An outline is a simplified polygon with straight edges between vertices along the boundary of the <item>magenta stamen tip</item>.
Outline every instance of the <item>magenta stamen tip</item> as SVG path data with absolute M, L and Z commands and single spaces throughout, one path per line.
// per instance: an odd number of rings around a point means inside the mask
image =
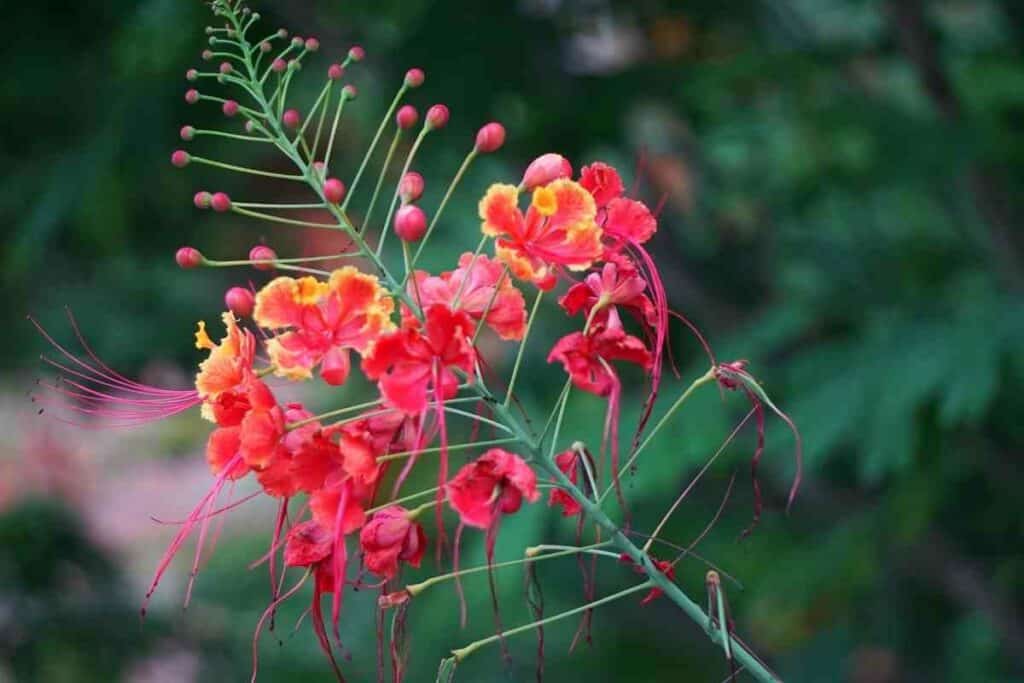
M 481 127 L 477 134 L 475 147 L 478 152 L 483 153 L 493 153 L 502 147 L 505 141 L 506 133 L 504 126 L 496 122 L 492 122 Z
M 254 296 L 251 290 L 238 286 L 234 286 L 226 291 L 224 300 L 228 309 L 237 316 L 241 318 L 245 318 L 251 316 L 254 306 Z
M 217 192 L 212 195 L 210 202 L 210 204 L 214 211 L 223 213 L 231 209 L 231 201 L 229 196 L 223 192 Z
M 405 85 L 410 88 L 418 88 L 425 82 L 425 72 L 419 68 L 411 68 L 406 72 L 404 80 Z
M 418 123 L 419 115 L 415 107 L 411 105 L 403 105 L 398 111 L 396 115 L 396 123 L 399 128 L 406 130 L 413 128 Z
M 249 260 L 254 261 L 272 261 L 277 259 L 277 254 L 273 249 L 265 245 L 256 245 L 249 251 Z M 275 266 L 270 263 L 259 263 L 252 266 L 258 270 L 272 270 Z
M 449 108 L 441 103 L 431 106 L 427 113 L 425 125 L 431 129 L 441 129 L 448 123 L 450 114 Z
M 394 221 L 394 226 L 395 232 L 400 239 L 407 242 L 414 242 L 420 240 L 425 234 L 427 227 L 427 220 L 424 211 L 419 207 L 413 204 L 406 204 L 397 211 Z
M 202 254 L 195 248 L 188 246 L 183 246 L 176 251 L 175 260 L 178 266 L 184 269 L 190 269 L 195 268 L 202 264 L 203 260 Z
M 340 180 L 336 178 L 328 178 L 323 185 L 323 191 L 325 199 L 332 204 L 339 204 L 345 196 L 346 190 L 345 184 Z
M 190 155 L 185 151 L 179 149 L 172 153 L 171 160 L 172 165 L 178 168 L 182 168 L 188 165 L 190 161 Z

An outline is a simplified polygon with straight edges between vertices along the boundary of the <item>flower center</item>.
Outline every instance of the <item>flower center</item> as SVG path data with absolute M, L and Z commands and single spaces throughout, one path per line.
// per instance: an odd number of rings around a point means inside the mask
M 534 191 L 532 199 L 532 205 L 542 216 L 551 216 L 557 211 L 558 205 L 557 198 L 555 192 L 547 187 L 541 187 Z

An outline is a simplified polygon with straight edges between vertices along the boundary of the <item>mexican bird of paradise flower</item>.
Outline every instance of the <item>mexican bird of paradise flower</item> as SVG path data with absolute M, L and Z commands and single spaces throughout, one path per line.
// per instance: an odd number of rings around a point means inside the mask
M 597 210 L 593 197 L 579 184 L 564 177 L 533 190 L 530 206 L 525 213 L 518 206 L 519 192 L 515 185 L 493 184 L 478 205 L 483 234 L 496 238 L 495 251 L 497 259 L 506 264 L 517 278 L 533 282 L 543 289 L 554 287 L 558 268 L 563 267 L 578 271 L 584 270 L 603 255 L 602 230 L 595 221 Z
M 374 339 L 393 328 L 390 318 L 395 304 L 374 276 L 362 273 L 350 265 L 333 272 L 326 283 L 309 276 L 300 278 L 277 277 L 257 293 L 253 318 L 260 327 L 276 330 L 288 329 L 267 342 L 267 350 L 277 375 L 295 380 L 310 378 L 313 368 L 319 365 L 321 378 L 328 384 L 339 385 L 345 383 L 351 368 L 349 350 L 363 352 Z

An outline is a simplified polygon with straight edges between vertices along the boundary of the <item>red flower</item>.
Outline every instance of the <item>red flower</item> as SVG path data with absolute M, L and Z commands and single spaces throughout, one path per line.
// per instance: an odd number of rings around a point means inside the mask
M 499 448 L 489 450 L 476 460 L 464 466 L 446 486 L 449 503 L 459 514 L 463 524 L 483 529 L 490 529 L 498 515 L 515 513 L 520 507 L 524 498 L 529 502 L 536 502 L 540 495 L 536 485 L 536 475 L 521 457 Z
M 314 520 L 337 536 L 344 536 L 360 528 L 365 520 L 365 513 L 360 494 L 367 492 L 358 488 L 351 479 L 340 476 L 328 478 L 323 487 L 310 495 L 309 504 Z
M 247 398 L 251 407 L 241 422 L 241 452 L 247 465 L 257 470 L 265 468 L 275 454 L 285 431 L 285 421 L 284 414 L 270 390 L 261 380 L 251 382 Z
M 394 303 L 374 276 L 361 273 L 355 267 L 347 266 L 332 273 L 328 282 L 321 282 L 312 277 L 299 278 L 279 277 L 267 284 L 257 295 L 253 319 L 262 327 L 270 329 L 290 329 L 268 341 L 267 350 L 277 375 L 293 379 L 308 379 L 314 367 L 320 364 L 320 374 L 326 383 L 336 385 L 344 383 L 350 371 L 349 349 L 362 352 L 377 336 L 393 327 L 390 318 Z
M 556 487 L 551 489 L 549 499 L 548 506 L 561 506 L 563 516 L 570 517 L 579 514 L 582 508 L 578 502 L 563 489 Z M 567 476 L 571 483 L 576 484 L 578 479 L 578 462 L 579 454 L 574 450 L 566 450 L 555 457 L 556 466 Z
M 426 536 L 421 525 L 410 520 L 406 509 L 398 505 L 385 508 L 375 513 L 362 529 L 360 535 L 360 544 L 363 551 L 366 567 L 372 572 L 388 580 L 394 578 L 398 571 L 398 561 L 403 561 L 414 567 L 419 567 L 426 548 Z
M 641 278 L 630 260 L 622 255 L 616 255 L 613 260 L 605 263 L 600 272 L 590 272 L 582 282 L 574 284 L 558 302 L 571 316 L 581 312 L 588 317 L 595 305 L 605 312 L 598 320 L 607 319 L 608 311 L 617 306 L 622 306 L 633 312 L 647 330 L 651 330 L 657 325 L 658 315 L 652 302 L 644 293 L 647 288 L 646 282 Z
M 479 321 L 487 310 L 486 322 L 503 340 L 521 340 L 526 330 L 526 311 L 523 296 L 508 277 L 503 279 L 503 265 L 480 253 L 475 259 L 472 253 L 465 253 L 460 257 L 458 269 L 434 277 L 418 270 L 408 288 L 410 296 L 423 308 L 436 304 L 443 304 L 454 310 L 464 311 L 473 319 Z
M 452 311 L 446 306 L 436 304 L 426 308 L 423 329 L 414 318 L 407 318 L 400 329 L 381 337 L 370 349 L 363 359 L 362 368 L 369 379 L 377 380 L 382 395 L 388 404 L 410 415 L 419 414 L 427 410 L 429 393 L 439 394 L 441 398 L 454 397 L 459 382 L 452 368 L 472 373 L 474 368 L 475 354 L 468 338 L 475 328 L 467 313 Z
M 596 204 L 599 209 L 603 209 L 613 199 L 622 195 L 624 191 L 624 185 L 618 172 L 611 166 L 602 162 L 595 162 L 581 169 L 580 185 L 593 195 Z
M 554 284 L 554 267 L 564 266 L 574 270 L 583 270 L 602 255 L 601 229 L 595 221 L 596 209 L 593 198 L 583 187 L 571 180 L 563 178 L 534 189 L 530 206 L 525 215 L 518 207 L 518 189 L 512 185 L 495 184 L 490 187 L 479 205 L 483 233 L 496 238 L 496 258 L 509 266 L 516 277 L 549 288 Z
M 610 324 L 598 323 L 586 334 L 579 332 L 572 333 L 560 339 L 549 352 L 548 363 L 560 361 L 576 386 L 586 391 L 601 396 L 608 396 L 619 383 L 610 365 L 614 360 L 635 363 L 648 372 L 653 364 L 651 354 L 641 340 L 626 333 L 620 325 Z
M 293 527 L 288 533 L 284 553 L 285 566 L 300 566 L 307 567 L 315 565 L 329 558 L 333 549 L 333 537 L 324 527 L 314 520 L 310 520 Z

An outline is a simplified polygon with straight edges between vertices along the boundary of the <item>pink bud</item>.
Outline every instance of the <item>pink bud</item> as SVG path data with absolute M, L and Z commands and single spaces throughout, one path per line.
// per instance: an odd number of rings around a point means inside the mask
M 190 104 L 194 104 L 198 102 L 200 98 L 199 92 L 195 89 L 191 89 L 186 92 L 185 97 L 185 101 Z
M 171 162 L 174 167 L 181 168 L 187 166 L 190 160 L 189 154 L 183 150 L 177 150 L 171 154 Z
M 397 211 L 394 221 L 394 225 L 395 231 L 399 238 L 407 242 L 413 242 L 417 241 L 423 237 L 427 228 L 427 223 L 426 216 L 421 208 L 413 204 L 406 204 Z
M 287 38 L 288 34 L 288 31 L 284 28 L 279 28 L 277 32 L 277 36 L 282 39 Z
M 201 57 L 204 61 L 208 61 L 212 60 L 213 56 L 213 51 L 208 49 L 201 52 Z
M 201 209 L 209 209 L 211 205 L 212 195 L 206 191 L 199 191 L 194 195 L 193 202 L 195 207 Z
M 557 179 L 571 177 L 573 172 L 570 162 L 564 157 L 556 153 L 548 153 L 538 157 L 529 164 L 522 179 L 522 186 L 528 191 L 540 186 L 546 185 Z
M 218 192 L 213 194 L 210 201 L 210 205 L 214 211 L 223 213 L 231 209 L 231 201 L 229 196 L 226 193 Z
M 326 200 L 333 204 L 337 204 L 341 202 L 345 195 L 346 191 L 346 187 L 342 181 L 336 178 L 328 178 L 323 185 L 323 192 Z
M 448 107 L 442 104 L 432 105 L 428 111 L 426 117 L 426 125 L 432 129 L 439 129 L 444 127 L 448 122 L 450 114 Z
M 313 168 L 317 177 L 323 177 L 325 172 L 326 167 L 323 161 L 315 161 L 312 165 Z
M 352 46 L 348 52 L 348 56 L 351 61 L 357 62 L 362 61 L 365 57 L 365 51 L 362 47 L 358 46 Z
M 332 64 L 328 69 L 327 73 L 329 79 L 336 81 L 341 79 L 344 73 L 343 67 L 339 64 Z
M 271 51 L 272 47 L 271 43 L 267 42 L 268 41 L 264 41 L 260 43 L 259 48 L 263 53 L 267 53 Z
M 203 261 L 203 256 L 197 249 L 187 246 L 183 246 L 176 251 L 175 260 L 178 266 L 184 269 L 188 269 L 195 268 L 201 265 Z
M 284 72 L 287 67 L 287 63 L 284 59 L 280 58 L 276 58 L 272 63 L 271 68 L 274 72 L 279 73 Z
M 476 137 L 476 142 L 475 146 L 477 151 L 483 153 L 491 153 L 501 148 L 505 140 L 506 132 L 503 126 L 499 123 L 495 122 L 491 122 L 480 128 Z
M 186 79 L 189 81 L 196 81 L 198 78 L 198 71 L 193 68 L 186 71 Z
M 354 85 L 348 84 L 342 88 L 342 96 L 349 100 L 353 100 L 357 97 L 358 93 L 357 89 Z
M 410 88 L 417 88 L 422 85 L 425 79 L 425 74 L 423 70 L 418 68 L 412 68 L 407 71 L 404 80 L 405 85 Z
M 256 245 L 249 251 L 249 260 L 254 261 L 273 261 L 277 259 L 276 251 L 265 245 Z M 271 270 L 275 267 L 273 263 L 259 263 L 252 266 L 259 270 Z
M 399 193 L 402 203 L 405 204 L 418 200 L 423 194 L 425 183 L 422 175 L 414 171 L 410 171 L 405 174 L 401 180 L 399 186 Z
M 180 130 L 180 135 L 181 139 L 185 141 L 190 141 L 194 139 L 195 133 L 195 128 L 189 125 L 184 125 Z
M 254 306 L 254 297 L 251 291 L 245 288 L 236 286 L 227 290 L 224 300 L 228 309 L 238 317 L 248 317 L 252 314 Z
M 222 106 L 222 110 L 225 116 L 231 117 L 235 116 L 238 112 L 239 108 L 238 102 L 233 100 L 226 100 Z
M 320 49 L 320 45 L 319 41 L 315 38 L 310 37 L 305 42 L 305 49 L 310 52 L 314 52 Z
M 300 36 L 294 36 L 291 41 L 291 45 L 296 48 L 303 47 L 304 43 L 304 39 Z
M 232 73 L 233 69 L 232 65 L 228 62 L 224 61 L 219 66 L 219 72 L 224 75 Z
M 414 106 L 410 105 L 403 105 L 398 111 L 396 115 L 396 122 L 399 128 L 408 130 L 417 124 L 419 117 L 418 112 Z
M 287 128 L 294 129 L 298 127 L 301 122 L 301 116 L 297 109 L 287 109 L 282 116 L 282 122 Z
M 247 133 L 253 133 L 256 129 L 255 124 L 253 120 L 246 120 L 245 125 L 244 123 L 244 128 Z
M 301 62 L 297 59 L 290 59 L 287 64 L 287 67 L 291 70 L 296 71 L 301 70 Z

